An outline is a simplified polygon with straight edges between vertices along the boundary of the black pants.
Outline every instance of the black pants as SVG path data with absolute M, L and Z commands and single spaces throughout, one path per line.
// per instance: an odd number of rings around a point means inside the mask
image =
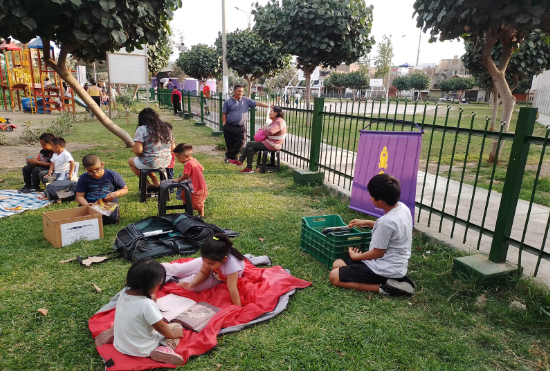
M 245 144 L 246 140 L 246 130 L 244 125 L 232 125 L 227 123 L 224 127 L 223 131 L 227 149 L 225 155 L 226 159 L 236 159 L 239 152 Z
M 261 142 L 254 142 L 250 141 L 252 142 L 247 142 L 241 152 L 241 157 L 240 155 L 239 161 L 243 162 L 246 157 L 247 164 L 246 168 L 251 169 L 253 168 L 253 161 L 255 153 L 256 153 L 262 150 L 268 150 L 268 148 Z
M 175 102 L 174 100 L 173 105 L 174 114 L 177 115 L 180 110 L 181 112 L 181 102 L 179 101 Z
M 27 187 L 40 188 L 40 172 L 44 171 L 48 171 L 48 168 L 37 166 L 27 165 L 22 168 L 23 175 L 25 186 Z
M 91 96 L 91 97 L 101 110 L 101 97 L 97 96 Z M 93 119 L 94 115 L 90 109 L 90 111 L 91 116 Z

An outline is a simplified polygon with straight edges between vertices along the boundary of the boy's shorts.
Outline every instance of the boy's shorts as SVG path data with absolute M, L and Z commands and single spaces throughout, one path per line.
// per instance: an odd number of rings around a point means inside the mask
M 355 261 L 351 259 L 348 255 L 341 259 L 345 262 L 346 266 L 339 268 L 339 278 L 341 282 L 358 282 L 370 284 L 385 284 L 388 278 L 378 275 L 371 270 L 366 264 L 361 261 Z
M 200 212 L 204 210 L 204 204 L 206 199 L 208 195 L 208 190 L 206 189 L 201 189 L 203 190 L 196 191 L 193 193 L 191 193 L 191 197 L 193 209 L 198 211 Z

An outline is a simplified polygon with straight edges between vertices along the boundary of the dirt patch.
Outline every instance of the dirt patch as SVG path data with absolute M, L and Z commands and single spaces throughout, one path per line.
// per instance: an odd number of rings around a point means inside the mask
M 550 164 L 543 164 L 541 167 L 540 176 L 543 177 L 550 177 Z M 538 164 L 536 165 L 526 165 L 526 170 L 532 170 L 536 172 L 538 169 Z
M 31 146 L 23 145 L 19 145 L 15 146 L 0 146 L 0 157 L 2 160 L 2 169 L 13 168 L 20 168 L 25 166 L 26 158 L 31 156 L 36 157 L 41 149 L 40 145 Z M 95 147 L 90 144 L 72 143 L 67 144 L 67 150 L 71 152 Z
M 223 153 L 224 151 L 217 150 L 214 145 L 197 145 L 193 146 L 193 152 L 196 153 L 207 153 L 212 154 L 212 152 L 217 153 Z

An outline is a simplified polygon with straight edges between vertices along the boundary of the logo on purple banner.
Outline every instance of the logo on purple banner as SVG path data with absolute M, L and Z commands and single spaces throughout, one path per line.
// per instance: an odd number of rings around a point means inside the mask
M 401 196 L 400 201 L 409 208 L 414 222 L 416 187 L 420 153 L 422 141 L 422 132 L 386 132 L 361 130 L 353 181 L 350 208 L 369 215 L 377 217 L 384 215 L 384 210 L 374 207 L 370 199 L 370 195 L 367 188 L 367 184 L 373 176 L 384 173 L 393 175 L 401 182 Z

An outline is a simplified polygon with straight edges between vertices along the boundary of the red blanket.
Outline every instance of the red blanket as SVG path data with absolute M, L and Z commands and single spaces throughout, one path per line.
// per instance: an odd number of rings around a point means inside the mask
M 212 319 L 202 331 L 198 333 L 184 329 L 184 336 L 175 351 L 183 357 L 185 362 L 192 356 L 202 354 L 213 348 L 217 343 L 217 336 L 220 329 L 247 323 L 266 313 L 274 310 L 281 295 L 298 288 L 309 287 L 312 283 L 290 275 L 280 266 L 268 268 L 257 268 L 245 259 L 245 269 L 242 277 L 237 281 L 243 307 L 233 305 L 225 283 L 220 284 L 211 289 L 198 293 L 188 291 L 172 283 L 165 285 L 163 289 L 155 294 L 159 298 L 171 293 L 190 298 L 198 302 L 201 301 L 209 303 L 221 309 Z M 156 362 L 149 358 L 128 356 L 118 352 L 111 343 L 97 348 L 98 352 L 106 361 L 111 359 L 115 363 L 106 369 L 110 371 L 123 370 L 146 370 L 161 367 L 174 368 L 176 367 Z M 97 313 L 89 319 L 89 328 L 94 338 L 103 331 L 113 326 L 115 309 Z M 179 263 L 188 261 L 193 259 L 186 258 L 173 261 Z

